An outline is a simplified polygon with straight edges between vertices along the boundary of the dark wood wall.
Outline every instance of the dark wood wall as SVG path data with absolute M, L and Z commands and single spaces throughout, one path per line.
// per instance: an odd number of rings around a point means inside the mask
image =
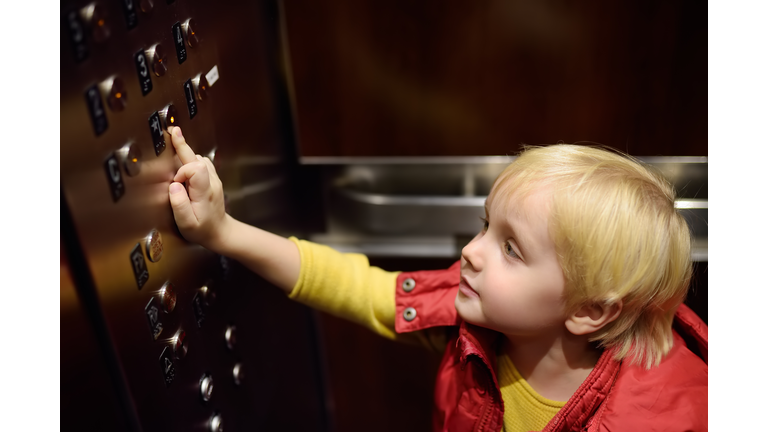
M 611 146 L 635 155 L 707 155 L 707 3 L 688 0 L 606 1 L 527 0 L 469 1 L 422 0 L 350 1 L 284 0 L 300 156 L 502 155 L 516 152 L 521 145 L 587 141 Z

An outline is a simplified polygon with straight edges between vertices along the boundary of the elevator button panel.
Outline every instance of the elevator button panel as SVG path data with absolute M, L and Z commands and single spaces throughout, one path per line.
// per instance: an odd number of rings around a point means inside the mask
M 149 327 L 151 336 L 153 340 L 157 340 L 161 334 L 163 330 L 162 316 L 161 315 L 160 307 L 156 298 L 152 297 L 150 301 L 145 308 L 145 313 Z
M 142 288 L 149 278 L 149 273 L 147 269 L 146 264 L 140 243 L 137 243 L 131 252 L 130 257 L 132 267 L 135 279 L 139 290 Z
M 104 106 L 102 102 L 101 95 L 98 86 L 95 84 L 86 90 L 85 97 L 95 134 L 98 136 L 105 132 L 108 126 L 108 123 Z
M 178 63 L 181 64 L 187 59 L 187 54 L 184 39 L 182 32 L 182 27 L 180 22 L 176 22 L 172 27 L 172 35 L 177 55 Z
M 114 153 L 113 153 L 105 160 L 104 165 L 109 186 L 113 201 L 116 202 L 125 194 L 125 186 L 123 182 L 118 160 Z
M 150 72 L 150 66 L 145 51 L 143 49 L 135 54 L 134 59 L 141 91 L 143 97 L 153 90 Z

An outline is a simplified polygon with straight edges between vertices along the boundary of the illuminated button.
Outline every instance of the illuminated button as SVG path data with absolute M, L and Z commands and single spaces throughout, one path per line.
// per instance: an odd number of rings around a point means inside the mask
M 162 237 L 159 231 L 154 228 L 146 238 L 146 252 L 148 257 L 151 262 L 158 262 L 162 258 L 163 252 L 163 246 Z
M 233 350 L 236 344 L 236 327 L 233 325 L 228 325 L 225 331 L 225 338 L 228 349 Z
M 207 92 L 209 87 L 208 82 L 205 75 L 199 74 L 194 78 L 192 79 L 192 83 L 194 90 L 195 95 L 199 101 L 203 101 L 207 99 Z
M 112 77 L 100 83 L 100 87 L 105 96 L 107 103 L 111 110 L 119 112 L 124 110 L 128 100 L 125 86 L 123 80 L 118 77 Z
M 179 123 L 180 118 L 177 110 L 173 104 L 170 104 L 158 112 L 162 123 L 162 127 L 164 131 L 167 131 L 170 126 L 180 126 Z
M 154 4 L 152 0 L 140 0 L 139 4 L 140 8 L 141 11 L 146 14 L 150 13 L 153 9 Z
M 162 308 L 165 313 L 171 313 L 175 308 L 177 298 L 176 295 L 175 289 L 172 283 L 166 282 L 163 286 L 160 291 L 160 296 Z
M 153 72 L 156 76 L 160 77 L 164 76 L 167 71 L 167 62 L 166 58 L 167 54 L 164 47 L 159 43 L 154 45 L 145 51 L 146 56 L 148 60 L 151 65 Z
M 223 421 L 219 412 L 215 412 L 209 420 L 208 425 L 210 432 L 223 432 L 224 428 L 223 427 Z
M 211 400 L 213 389 L 213 380 L 210 374 L 206 373 L 200 378 L 200 393 L 202 398 L 205 403 Z
M 197 32 L 199 30 L 196 21 L 190 17 L 182 26 L 186 40 L 187 38 L 187 43 L 191 48 L 195 48 L 199 43 L 199 38 Z
M 139 147 L 134 143 L 127 143 L 117 153 L 121 161 L 122 166 L 128 176 L 135 176 L 140 172 L 141 166 L 141 152 Z
M 187 355 L 188 351 L 188 342 L 186 334 L 183 330 L 179 330 L 176 335 L 172 339 L 172 344 L 175 358 L 181 360 Z
M 102 7 L 94 2 L 80 9 L 80 15 L 82 20 L 91 31 L 94 41 L 99 42 L 103 42 L 109 37 L 111 32 L 106 18 L 107 18 L 106 10 Z
M 232 370 L 234 382 L 237 386 L 241 385 L 244 380 L 245 376 L 243 368 L 242 363 L 236 363 Z

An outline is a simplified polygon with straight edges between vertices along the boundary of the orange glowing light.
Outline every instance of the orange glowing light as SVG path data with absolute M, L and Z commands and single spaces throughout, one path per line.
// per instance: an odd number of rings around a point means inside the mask
M 120 99 L 122 96 L 123 95 L 119 92 L 115 94 L 115 98 Z
M 172 123 L 176 122 L 175 121 L 174 117 L 170 117 L 170 122 Z
M 135 156 L 132 160 L 133 163 L 137 163 L 138 161 L 138 160 Z
M 98 24 L 99 27 L 103 26 L 105 24 L 105 20 L 103 19 L 99 19 L 97 24 Z

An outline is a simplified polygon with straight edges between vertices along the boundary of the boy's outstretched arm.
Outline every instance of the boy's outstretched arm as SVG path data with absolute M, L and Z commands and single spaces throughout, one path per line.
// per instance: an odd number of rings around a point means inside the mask
M 197 243 L 212 251 L 234 259 L 238 261 L 273 284 L 290 293 L 298 279 L 301 261 L 298 249 L 294 243 L 287 239 L 238 221 L 225 212 L 222 184 L 210 159 L 197 155 L 186 142 L 179 127 L 172 127 L 170 131 L 173 145 L 183 165 L 178 171 L 169 187 L 170 201 L 176 223 L 182 235 L 189 241 Z M 188 193 L 183 183 L 188 183 Z

